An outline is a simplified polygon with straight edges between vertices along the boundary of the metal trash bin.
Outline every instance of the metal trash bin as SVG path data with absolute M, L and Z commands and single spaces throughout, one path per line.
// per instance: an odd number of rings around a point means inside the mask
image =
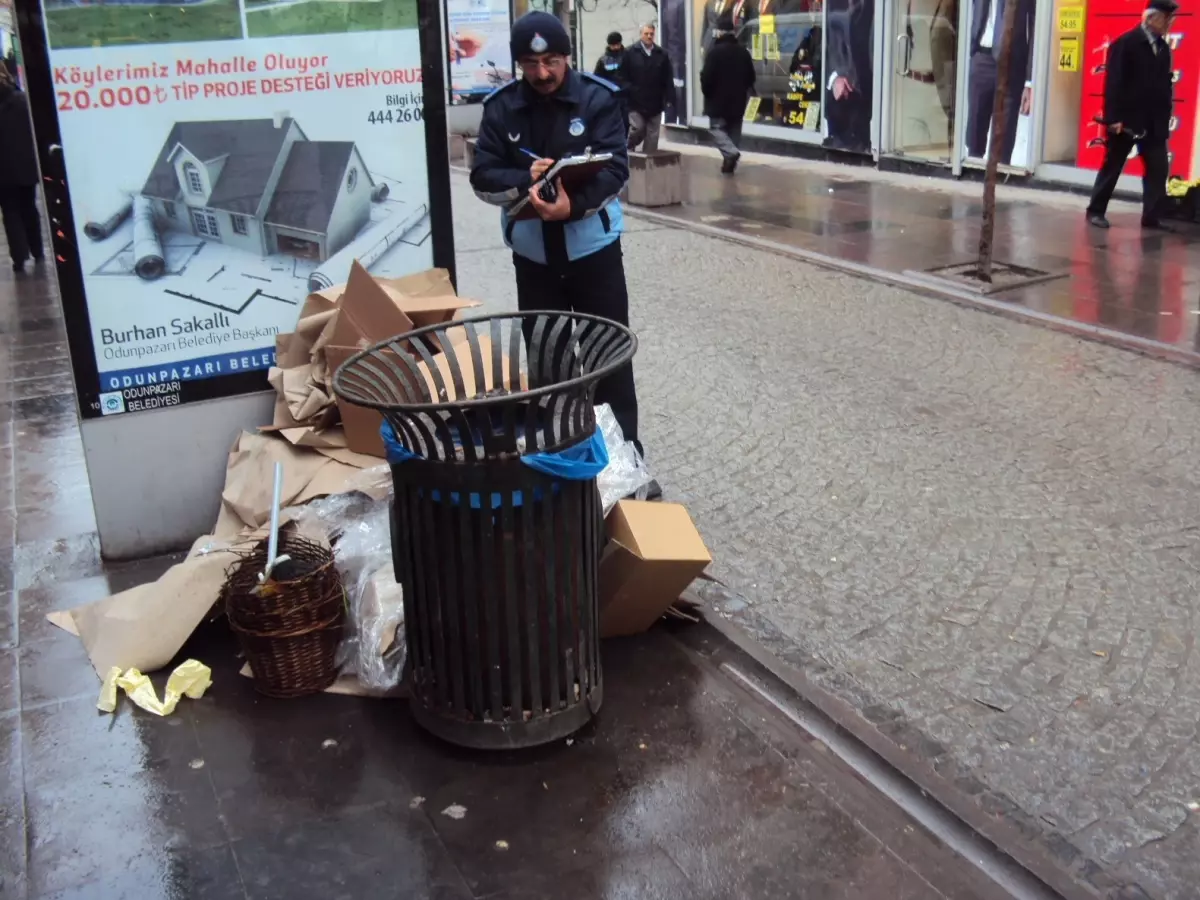
M 342 400 L 381 412 L 394 485 L 392 536 L 395 577 L 403 588 L 413 714 L 426 730 L 456 745 L 491 749 L 533 746 L 565 737 L 582 727 L 600 708 L 602 697 L 597 604 L 598 562 L 603 540 L 603 516 L 594 476 L 583 480 L 555 477 L 533 466 L 574 454 L 596 438 L 594 395 L 598 381 L 631 362 L 638 342 L 630 329 L 602 318 L 573 313 L 527 312 L 474 318 L 421 328 L 372 346 L 347 360 L 334 375 L 334 391 Z

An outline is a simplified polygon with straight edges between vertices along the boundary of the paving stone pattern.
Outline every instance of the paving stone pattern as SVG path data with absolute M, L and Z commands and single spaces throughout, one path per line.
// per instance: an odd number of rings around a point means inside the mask
M 1196 802 L 1200 800 L 1200 673 L 1195 606 L 1200 542 L 1198 376 L 1190 370 L 683 231 L 635 224 L 624 245 L 635 327 L 642 343 L 636 365 L 645 443 L 669 497 L 687 504 L 716 557 L 714 573 L 749 603 L 737 616 L 767 622 L 810 659 L 816 681 L 864 710 L 882 706 L 899 714 L 991 790 L 1011 800 L 1055 844 L 1064 836 L 1084 857 L 1155 898 L 1194 898 L 1200 878 Z M 515 301 L 509 262 L 491 220 L 456 180 L 462 288 L 504 307 Z

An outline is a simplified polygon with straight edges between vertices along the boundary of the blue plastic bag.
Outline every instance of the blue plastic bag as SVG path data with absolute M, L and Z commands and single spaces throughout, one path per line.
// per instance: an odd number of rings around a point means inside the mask
M 540 452 L 520 457 L 523 464 L 552 477 L 567 480 L 590 480 L 595 478 L 608 466 L 609 457 L 602 433 L 598 427 L 589 441 L 585 441 L 561 451 L 553 453 Z
M 596 478 L 608 465 L 609 458 L 602 431 L 598 427 L 591 439 L 555 453 L 540 452 L 521 457 L 521 462 L 542 473 L 558 480 L 588 480 Z M 401 443 L 389 422 L 384 419 L 380 431 L 385 448 L 387 462 L 394 465 L 421 458 Z M 483 508 L 483 497 L 478 493 L 470 493 L 469 498 L 470 506 L 475 509 Z M 490 507 L 497 510 L 502 504 L 502 494 L 495 492 L 490 495 Z M 519 508 L 523 502 L 521 491 L 512 494 L 512 505 Z M 454 491 L 449 497 L 451 504 L 458 505 L 461 501 L 460 495 Z M 440 492 L 435 490 L 431 494 L 432 500 L 440 502 Z M 537 489 L 534 496 L 535 501 L 542 499 L 542 491 Z M 556 492 L 560 486 L 554 485 L 552 490 Z

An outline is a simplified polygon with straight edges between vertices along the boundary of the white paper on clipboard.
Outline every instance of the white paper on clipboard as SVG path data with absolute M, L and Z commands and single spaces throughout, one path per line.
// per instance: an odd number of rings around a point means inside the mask
M 565 157 L 556 161 L 552 167 L 530 187 L 539 187 L 545 183 L 554 181 L 566 170 L 582 165 L 611 161 L 614 155 L 610 153 L 603 153 L 593 154 L 589 152 L 581 155 Z M 506 210 L 510 217 L 515 215 L 530 202 L 528 192 Z

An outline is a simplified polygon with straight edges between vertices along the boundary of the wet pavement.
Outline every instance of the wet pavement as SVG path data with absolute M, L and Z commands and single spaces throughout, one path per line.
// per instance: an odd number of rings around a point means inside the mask
M 730 665 L 787 696 L 785 689 L 705 626 L 670 629 L 604 644 L 605 704 L 598 721 L 567 742 L 521 754 L 474 754 L 450 748 L 419 732 L 402 702 L 323 696 L 290 701 L 264 700 L 239 674 L 232 638 L 221 626 L 206 626 L 182 652 L 212 665 L 215 684 L 201 701 L 184 700 L 169 719 L 150 716 L 123 700 L 115 717 L 95 710 L 99 683 L 78 641 L 45 622 L 45 615 L 157 577 L 171 559 L 108 567 L 99 560 L 61 330 L 48 278 L 0 281 L 2 388 L 3 603 L 0 607 L 0 898 L 118 900 L 401 897 L 452 900 L 459 898 L 811 898 L 815 900 L 999 900 L 1006 895 L 847 768 L 821 744 L 726 672 Z
M 1194 617 L 1200 525 L 1197 509 L 1200 388 L 1192 371 L 714 239 L 634 221 L 624 248 L 640 343 L 637 368 L 649 458 L 671 498 L 688 504 L 728 589 L 708 595 L 711 605 L 808 682 L 878 734 L 880 753 L 904 752 L 937 793 L 948 784 L 1018 858 L 1048 860 L 1091 897 L 1186 900 L 1200 879 L 1195 790 L 1200 781 L 1200 670 Z M 991 885 L 728 673 L 747 662 L 708 631 L 665 632 L 605 645 L 606 703 L 599 722 L 573 742 L 524 756 L 479 757 L 450 750 L 418 734 L 402 704 L 322 696 L 289 703 L 258 698 L 236 669 L 227 636 L 207 631 L 187 650 L 215 667 L 213 691 L 164 721 L 124 708 L 111 720 L 94 712 L 98 683 L 77 642 L 45 623 L 43 615 L 154 577 L 168 560 L 108 569 L 99 561 L 60 325 L 47 282 L 0 282 L 0 324 L 3 571 L 9 602 L 0 609 L 0 897 L 199 897 L 751 897 L 992 899 Z M 502 309 L 515 302 L 510 263 L 494 221 L 455 178 L 461 291 Z
M 747 238 L 769 241 L 853 264 L 862 264 L 895 273 L 915 272 L 974 261 L 980 224 L 982 184 L 747 153 L 735 177 L 721 176 L 714 150 L 671 144 L 685 153 L 685 205 L 656 209 L 659 214 L 728 231 Z M 1114 228 L 1103 232 L 1085 224 L 1086 197 L 1000 186 L 996 220 L 995 261 L 1068 276 L 994 294 L 992 299 L 1039 314 L 1162 344 L 1200 364 L 1200 226 L 1178 224 L 1176 235 L 1142 231 L 1138 205 L 1116 201 L 1110 211 Z
M 787 667 L 788 677 L 964 817 L 970 817 L 1028 865 L 1048 863 L 1100 897 L 1193 900 L 1200 877 L 1200 741 L 1200 659 L 1195 608 L 1200 560 L 1200 382 L 1192 369 L 679 228 L 633 218 L 624 245 L 633 324 L 640 338 L 635 368 L 649 461 L 670 499 L 686 503 L 714 557 L 713 572 L 728 588 L 708 591 L 709 604 Z M 460 287 L 502 309 L 516 303 L 509 256 L 491 216 L 456 178 Z M 1127 210 L 1113 207 L 1113 220 L 1127 223 Z

